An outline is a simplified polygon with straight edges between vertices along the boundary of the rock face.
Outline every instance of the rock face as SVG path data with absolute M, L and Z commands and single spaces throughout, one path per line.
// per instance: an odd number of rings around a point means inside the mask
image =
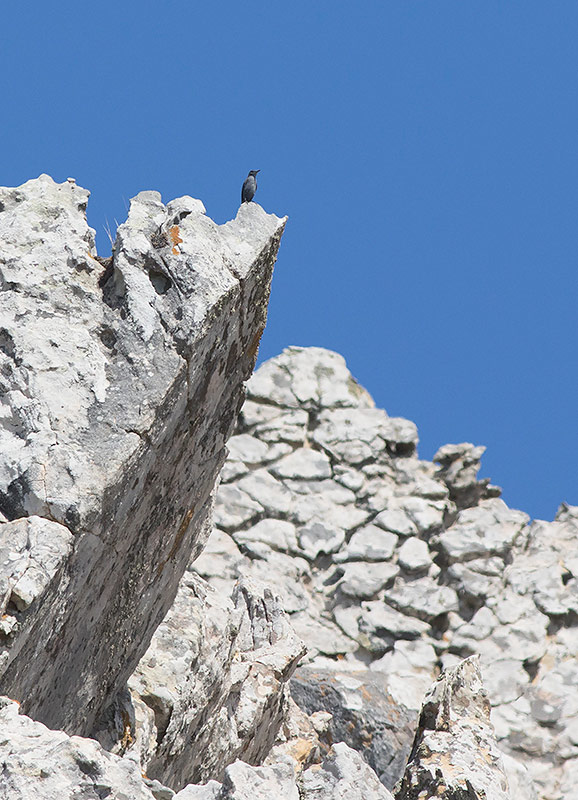
M 0 800 L 75 800 L 81 796 L 84 800 L 172 800 L 257 800 L 341 800 L 392 800 L 391 794 L 386 790 L 360 755 L 343 744 L 336 744 L 323 763 L 309 769 L 299 779 L 290 763 L 280 763 L 257 768 L 238 760 L 225 769 L 222 782 L 210 781 L 203 785 L 189 785 L 177 794 L 155 781 L 144 779 L 135 761 L 110 754 L 94 741 L 52 730 L 18 713 L 17 703 L 0 697 L 0 757 L 2 761 L 2 773 L 0 777 Z
M 157 192 L 142 192 L 132 202 L 128 219 L 118 230 L 112 258 L 106 263 L 96 257 L 94 234 L 84 219 L 88 193 L 71 181 L 58 185 L 45 175 L 16 189 L 0 189 L 0 285 L 4 297 L 0 332 L 1 386 L 0 531 L 2 622 L 0 690 L 21 702 L 25 711 L 48 725 L 86 734 L 135 667 L 171 603 L 186 565 L 202 548 L 209 532 L 213 487 L 226 453 L 224 448 L 242 401 L 242 382 L 250 375 L 265 320 L 271 274 L 284 223 L 255 204 L 244 204 L 235 220 L 219 227 L 206 217 L 201 203 L 186 196 L 164 206 Z
M 469 655 L 478 654 L 492 709 L 492 720 L 514 792 L 511 756 L 520 766 L 516 782 L 525 788 L 518 797 L 566 798 L 578 772 L 578 745 L 573 741 L 578 710 L 575 693 L 567 689 L 578 681 L 573 672 L 578 645 L 574 638 L 578 573 L 578 509 L 563 504 L 554 522 L 530 521 L 524 513 L 509 508 L 499 497 L 499 489 L 476 477 L 482 450 L 469 444 L 446 446 L 436 454 L 440 466 L 417 458 L 415 425 L 374 408 L 371 398 L 353 379 L 339 355 L 315 348 L 292 348 L 265 364 L 254 374 L 222 474 L 215 507 L 215 528 L 204 551 L 190 569 L 206 579 L 216 597 L 229 598 L 236 580 L 246 576 L 274 587 L 295 631 L 308 647 L 308 655 L 294 677 L 294 696 L 309 714 L 315 706 L 332 714 L 326 739 L 343 740 L 361 752 L 390 789 L 403 773 L 403 758 L 393 759 L 387 724 L 375 735 L 376 725 L 364 709 L 364 688 L 378 675 L 387 691 L 392 719 L 409 720 L 418 713 L 425 693 L 442 668 L 451 668 Z M 411 722 L 396 727 L 398 753 L 411 749 Z M 311 684 L 311 672 L 330 688 L 325 693 L 300 689 Z M 363 746 L 358 731 L 372 733 Z M 529 789 L 526 767 L 536 788 Z
M 133 697 L 140 697 L 154 712 L 155 737 L 153 746 L 140 757 L 148 775 L 178 789 L 190 782 L 202 782 L 214 778 L 222 779 L 225 767 L 238 758 L 253 764 L 261 763 L 270 751 L 286 713 L 288 700 L 288 681 L 305 651 L 304 645 L 294 634 L 282 609 L 270 590 L 245 578 L 235 586 L 232 596 L 222 605 L 202 586 L 203 582 L 193 573 L 187 571 L 172 609 L 155 634 L 150 647 L 129 682 Z
M 322 708 L 331 716 L 325 730 L 319 736 L 321 746 L 327 751 L 333 742 L 344 742 L 355 751 L 360 752 L 385 786 L 392 786 L 403 772 L 409 753 L 416 722 L 416 714 L 395 702 L 387 690 L 387 680 L 383 674 L 366 670 L 341 672 L 337 669 L 316 669 L 301 667 L 291 682 L 292 696 L 301 709 L 312 716 Z
M 0 194 L 0 281 L 8 302 L 0 331 L 2 428 L 0 559 L 2 661 L 0 687 L 35 718 L 98 738 L 98 743 L 49 730 L 6 698 L 0 708 L 0 797 L 91 797 L 220 800 L 272 798 L 380 800 L 424 797 L 565 800 L 575 796 L 578 779 L 578 638 L 578 508 L 562 505 L 554 522 L 532 521 L 500 500 L 500 489 L 477 477 L 483 448 L 466 443 L 441 447 L 432 463 L 417 458 L 417 430 L 411 421 L 389 417 L 353 379 L 340 355 L 316 348 L 291 348 L 262 366 L 250 380 L 217 491 L 213 490 L 265 318 L 269 279 L 284 222 L 247 203 L 232 223 L 216 227 L 190 197 L 162 205 L 157 194 L 144 192 L 134 200 L 109 263 L 98 262 L 84 215 L 87 194 L 71 183 L 58 186 L 46 177 Z
M 23 715 L 19 714 L 17 703 L 0 697 L 0 758 L 2 762 L 2 773 L 0 779 L 0 800 L 74 800 L 80 797 L 90 800 L 107 797 L 111 800 L 153 800 L 154 796 L 144 783 L 138 765 L 127 759 L 122 759 L 108 753 L 92 740 L 79 737 L 70 737 L 60 731 L 53 731 Z
M 405 800 L 421 800 L 425 797 L 444 797 L 450 800 L 465 798 L 476 800 L 509 800 L 508 782 L 490 721 L 490 702 L 482 684 L 477 657 L 471 657 L 441 675 L 425 698 L 411 756 L 395 797 Z

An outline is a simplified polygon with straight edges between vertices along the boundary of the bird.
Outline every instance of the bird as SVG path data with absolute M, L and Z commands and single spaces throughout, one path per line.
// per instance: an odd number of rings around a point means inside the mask
M 248 202 L 252 201 L 257 189 L 257 185 L 256 174 L 261 170 L 251 170 L 248 175 L 243 184 L 242 189 L 241 197 L 242 203 Z

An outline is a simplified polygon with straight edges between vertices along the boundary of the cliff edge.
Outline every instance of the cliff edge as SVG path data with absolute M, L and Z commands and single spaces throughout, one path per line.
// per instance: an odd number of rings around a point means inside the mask
M 49 726 L 85 735 L 133 670 L 172 601 L 189 560 L 201 551 L 210 530 L 213 487 L 225 457 L 225 446 L 243 399 L 243 383 L 251 374 L 266 316 L 271 276 L 285 221 L 264 212 L 256 203 L 242 205 L 235 220 L 219 226 L 206 217 L 202 203 L 187 196 L 163 204 L 158 192 L 142 192 L 132 200 L 127 221 L 118 228 L 111 259 L 99 259 L 85 214 L 89 193 L 71 180 L 59 185 L 46 174 L 15 189 L 0 188 L 0 284 L 3 306 L 0 334 L 1 417 L 0 442 L 0 552 L 2 600 L 0 691 L 21 702 L 23 711 Z

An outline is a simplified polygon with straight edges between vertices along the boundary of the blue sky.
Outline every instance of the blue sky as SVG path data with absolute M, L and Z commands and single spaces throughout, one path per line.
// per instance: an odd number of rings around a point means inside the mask
M 384 0 L 357 4 L 334 2 L 137 2 L 54 2 L 9 4 L 2 11 L 0 77 L 3 105 L 1 185 L 17 185 L 45 171 L 60 181 L 72 176 L 92 191 L 88 214 L 103 253 L 110 249 L 103 226 L 124 220 L 128 199 L 142 189 L 158 189 L 166 200 L 186 193 L 201 198 L 218 223 L 236 215 L 241 183 L 249 169 L 261 169 L 257 199 L 266 210 L 290 217 L 277 266 L 261 359 L 271 357 L 290 344 L 327 346 L 344 354 L 352 371 L 390 414 L 412 418 L 420 428 L 420 453 L 429 459 L 443 443 L 465 441 L 488 445 L 481 472 L 503 487 L 507 503 L 549 520 L 562 500 L 578 505 L 578 345 L 577 328 L 578 176 L 578 3 L 489 0 Z

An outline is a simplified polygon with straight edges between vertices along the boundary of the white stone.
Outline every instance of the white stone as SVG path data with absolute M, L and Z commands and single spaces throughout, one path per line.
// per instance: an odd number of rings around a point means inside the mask
M 347 487 L 349 489 L 355 492 L 360 490 L 363 486 L 365 481 L 363 474 L 351 468 L 340 466 L 336 466 L 334 469 L 335 480 Z
M 425 622 L 397 611 L 386 604 L 381 600 L 362 603 L 360 615 L 358 612 L 360 632 L 371 638 L 382 637 L 387 641 L 403 638 L 416 638 L 430 631 L 430 626 Z
M 414 448 L 417 441 L 417 433 L 414 424 L 406 420 L 389 418 L 383 410 L 368 408 L 361 409 L 334 409 L 320 413 L 318 425 L 313 432 L 313 439 L 336 459 L 355 466 L 372 457 L 379 459 L 387 458 L 389 447 L 404 446 L 410 450 Z
M 123 759 L 107 752 L 95 741 L 76 736 L 71 738 L 61 731 L 52 731 L 40 723 L 20 714 L 16 703 L 3 697 L 0 701 L 0 756 L 3 766 L 0 782 L 0 796 L 4 798 L 22 798 L 28 800 L 74 800 L 81 792 L 87 797 L 108 797 L 112 800 L 154 800 L 153 795 L 145 785 L 138 765 L 130 759 Z
M 182 790 L 174 795 L 174 800 L 218 800 L 222 785 L 216 781 L 210 779 L 206 784 L 198 785 L 190 784 Z
M 268 545 L 273 549 L 285 552 L 297 552 L 298 548 L 297 539 L 294 525 L 286 521 L 273 519 L 265 519 L 248 529 L 237 532 L 233 537 L 237 544 L 241 545 L 255 541 L 264 543 Z
M 398 787 L 398 796 L 413 800 L 429 797 L 452 797 L 467 796 L 500 800 L 511 800 L 506 776 L 489 715 L 489 706 L 479 670 L 478 661 L 476 657 L 463 661 L 454 668 L 443 673 L 432 686 L 424 701 L 424 711 L 421 716 L 412 751 L 404 776 Z
M 345 548 L 335 556 L 334 562 L 351 561 L 385 561 L 391 558 L 393 554 L 399 538 L 392 533 L 374 525 L 367 525 L 354 533 Z
M 393 697 L 408 708 L 416 710 L 420 708 L 425 693 L 431 684 L 434 669 L 437 659 L 435 651 L 432 646 L 419 640 L 411 641 L 401 640 L 395 643 L 393 650 L 387 653 L 381 658 L 370 665 L 371 670 L 385 673 L 388 678 L 388 688 Z
M 0 613 L 4 613 L 6 606 L 11 600 L 20 612 L 26 610 L 35 599 L 39 598 L 71 553 L 74 537 L 66 527 L 40 517 L 34 516 L 0 524 Z
M 398 556 L 398 563 L 404 569 L 410 572 L 417 572 L 428 569 L 432 562 L 432 558 L 427 543 L 424 541 L 415 537 L 411 537 L 404 542 L 399 551 Z
M 371 598 L 384 588 L 384 586 L 398 574 L 398 567 L 390 562 L 379 562 L 371 563 L 351 562 L 343 565 L 344 574 L 338 584 L 341 591 L 348 596 L 366 599 Z
M 299 480 L 284 479 L 284 485 L 293 492 L 297 494 L 313 494 L 322 495 L 324 499 L 339 505 L 352 504 L 356 502 L 356 494 L 334 480 L 328 479 L 319 481 Z
M 230 438 L 227 445 L 231 458 L 239 460 L 251 465 L 260 464 L 266 460 L 268 449 L 268 445 L 261 441 L 255 437 L 248 434 L 241 434 Z
M 419 581 L 408 582 L 398 577 L 393 588 L 386 591 L 384 595 L 386 602 L 398 610 L 427 621 L 431 620 L 439 615 L 458 610 L 459 602 L 456 593 L 451 587 L 438 584 L 428 576 L 424 576 Z
M 226 768 L 221 791 L 222 800 L 268 800 L 276 797 L 285 800 L 299 800 L 299 795 L 292 767 L 286 764 L 278 764 L 262 767 L 253 767 L 241 761 L 237 761 Z
M 334 503 L 323 495 L 315 494 L 296 496 L 292 511 L 292 515 L 298 523 L 305 524 L 313 520 L 322 522 L 327 525 L 342 529 L 346 531 L 359 527 L 367 520 L 370 515 L 367 511 L 351 504 L 338 504 Z
M 319 616 L 306 612 L 299 612 L 291 616 L 291 624 L 298 636 L 304 641 L 309 642 L 308 651 L 308 657 L 312 658 L 319 653 L 329 656 L 341 655 L 354 652 L 358 647 L 357 642 L 348 636 L 337 626 L 331 621 Z
M 345 531 L 317 520 L 313 520 L 298 530 L 298 536 L 299 544 L 306 557 L 313 560 L 322 553 L 332 553 L 338 551 L 345 539 Z
M 278 515 L 286 515 L 291 511 L 294 501 L 292 493 L 266 469 L 257 469 L 237 481 L 236 486 L 269 512 Z M 222 501 L 222 496 L 220 492 L 217 499 L 217 507 L 219 508 Z
M 242 491 L 238 486 L 231 484 L 227 484 L 220 487 L 219 496 L 219 501 L 215 507 L 214 516 L 215 524 L 226 530 L 234 530 L 249 522 L 264 512 L 262 505 L 251 498 L 247 493 Z
M 326 478 L 330 478 L 332 474 L 330 460 L 324 453 L 310 448 L 300 448 L 283 458 L 271 467 L 271 472 L 276 476 L 282 478 L 313 480 L 322 480 Z
M 334 745 L 323 763 L 322 768 L 311 767 L 303 774 L 303 800 L 393 800 L 393 796 L 379 781 L 376 775 L 359 753 L 341 742 Z
M 165 207 L 158 192 L 142 192 L 132 200 L 127 220 L 119 226 L 111 260 L 105 265 L 97 256 L 93 232 L 85 220 L 89 193 L 71 181 L 58 184 L 46 175 L 15 188 L 0 188 L 0 259 L 3 287 L 0 362 L 4 390 L 0 394 L 0 513 L 10 521 L 37 516 L 54 523 L 44 527 L 41 540 L 30 547 L 31 560 L 13 600 L 27 618 L 12 629 L 0 669 L 3 692 L 23 702 L 23 709 L 53 726 L 87 734 L 123 686 L 171 602 L 191 556 L 199 553 L 208 535 L 213 491 L 246 380 L 253 368 L 258 338 L 264 326 L 271 274 L 285 221 L 266 213 L 256 204 L 241 206 L 235 220 L 218 226 L 203 214 L 201 202 L 182 197 Z
M 279 414 L 272 419 L 258 424 L 255 428 L 255 433 L 262 441 L 271 443 L 282 442 L 297 446 L 303 446 L 307 435 L 307 429 L 309 418 L 306 411 L 299 409 L 295 409 Z
M 374 521 L 375 524 L 387 530 L 400 535 L 409 536 L 417 533 L 417 527 L 413 521 L 401 508 L 388 508 L 377 515 Z
M 289 347 L 276 359 L 266 362 L 248 384 L 248 392 L 251 399 L 272 401 L 282 406 L 311 408 L 322 407 L 370 407 L 374 404 L 367 392 L 357 384 L 348 371 L 343 356 L 321 348 L 309 348 Z
M 450 529 L 439 536 L 439 543 L 450 559 L 459 561 L 469 558 L 505 553 L 513 545 L 527 523 L 529 517 L 521 512 L 510 510 L 501 499 L 492 499 L 483 502 L 477 507 L 461 511 L 456 522 Z

